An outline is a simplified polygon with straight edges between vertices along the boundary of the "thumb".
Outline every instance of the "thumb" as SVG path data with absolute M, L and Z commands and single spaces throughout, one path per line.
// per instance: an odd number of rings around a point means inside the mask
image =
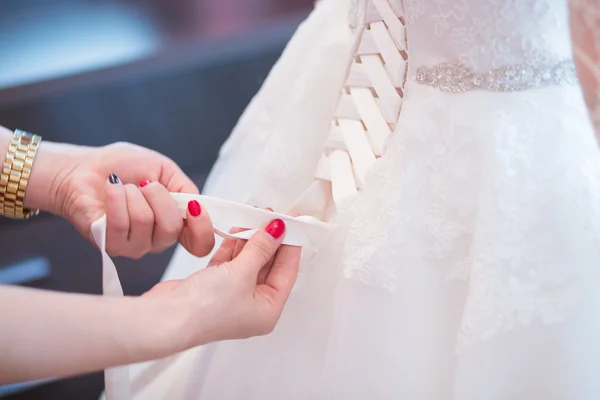
M 233 268 L 238 268 L 249 273 L 254 276 L 257 276 L 259 272 L 274 256 L 281 245 L 284 237 L 285 229 L 285 224 L 283 220 L 279 219 L 275 219 L 269 223 L 266 227 L 258 231 L 245 245 L 237 257 L 230 263 Z
M 186 220 L 179 241 L 188 252 L 198 257 L 202 257 L 210 254 L 215 244 L 214 229 L 210 218 L 207 212 L 205 212 L 198 201 L 193 200 L 188 203 Z

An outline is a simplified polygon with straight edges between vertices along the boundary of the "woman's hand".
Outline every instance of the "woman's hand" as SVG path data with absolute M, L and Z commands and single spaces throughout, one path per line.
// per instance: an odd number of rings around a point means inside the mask
M 0 318 L 6 322 L 0 330 L 0 384 L 51 377 L 59 377 L 90 372 L 112 366 L 141 362 L 164 357 L 209 342 L 250 337 L 271 332 L 280 316 L 297 276 L 301 249 L 294 247 L 281 246 L 285 228 L 283 221 L 275 220 L 248 241 L 226 241 L 215 254 L 212 265 L 184 280 L 161 283 L 142 297 L 116 297 L 61 293 L 0 285 Z
M 26 207 L 39 208 L 65 217 L 86 237 L 91 239 L 90 225 L 103 214 L 107 214 L 107 251 L 112 255 L 138 258 L 149 252 L 161 252 L 179 240 L 193 255 L 206 256 L 215 244 L 210 219 L 197 202 L 192 202 L 189 206 L 191 218 L 185 221 L 181 218 L 176 205 L 168 192 L 198 193 L 198 188 L 172 160 L 154 151 L 130 144 L 122 143 L 96 148 L 42 142 L 34 166 L 26 198 Z
M 162 302 L 173 300 L 181 304 L 175 309 L 188 310 L 185 322 L 181 324 L 184 337 L 180 344 L 184 347 L 172 350 L 178 350 L 218 340 L 238 339 L 267 334 L 273 330 L 279 318 L 297 277 L 301 249 L 297 247 L 283 246 L 279 248 L 284 235 L 285 227 L 283 220 L 274 220 L 263 229 L 256 233 L 249 241 L 239 240 L 225 240 L 217 251 L 207 267 L 184 280 L 161 282 L 143 296 L 149 300 L 156 299 Z

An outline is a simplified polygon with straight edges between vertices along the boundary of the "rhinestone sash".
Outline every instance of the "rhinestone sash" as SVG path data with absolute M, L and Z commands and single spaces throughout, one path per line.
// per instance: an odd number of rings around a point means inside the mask
M 482 73 L 475 73 L 463 64 L 444 63 L 429 67 L 417 67 L 415 79 L 418 83 L 431 86 L 445 92 L 463 92 L 475 90 L 482 90 L 498 92 L 511 92 L 539 88 L 547 86 L 573 84 L 577 83 L 577 76 L 573 61 L 567 60 L 551 65 L 542 66 L 526 65 L 509 65 Z

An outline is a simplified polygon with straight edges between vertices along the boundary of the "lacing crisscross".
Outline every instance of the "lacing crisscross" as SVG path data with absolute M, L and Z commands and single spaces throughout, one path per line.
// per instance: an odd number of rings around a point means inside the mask
M 339 102 L 330 130 L 325 150 L 316 171 L 316 178 L 322 182 L 331 182 L 330 197 L 335 205 L 353 198 L 363 186 L 367 172 L 377 159 L 384 154 L 387 141 L 394 131 L 400 112 L 403 96 L 403 90 L 407 72 L 407 51 L 405 23 L 401 11 L 394 8 L 389 0 L 369 0 L 367 4 L 366 21 Z

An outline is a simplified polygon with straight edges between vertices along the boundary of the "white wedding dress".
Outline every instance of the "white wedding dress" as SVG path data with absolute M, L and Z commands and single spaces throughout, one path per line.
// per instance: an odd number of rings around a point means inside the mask
M 299 281 L 276 330 L 267 337 L 213 344 L 132 368 L 132 392 L 135 399 L 205 400 L 382 399 L 433 400 L 596 400 L 600 397 L 600 153 L 580 88 L 574 76 L 567 0 L 320 0 L 311 16 L 303 23 L 226 144 L 203 192 L 255 206 L 310 214 L 328 222 L 333 232 L 318 248 L 305 248 Z M 182 278 L 207 264 L 179 248 L 164 278 Z

